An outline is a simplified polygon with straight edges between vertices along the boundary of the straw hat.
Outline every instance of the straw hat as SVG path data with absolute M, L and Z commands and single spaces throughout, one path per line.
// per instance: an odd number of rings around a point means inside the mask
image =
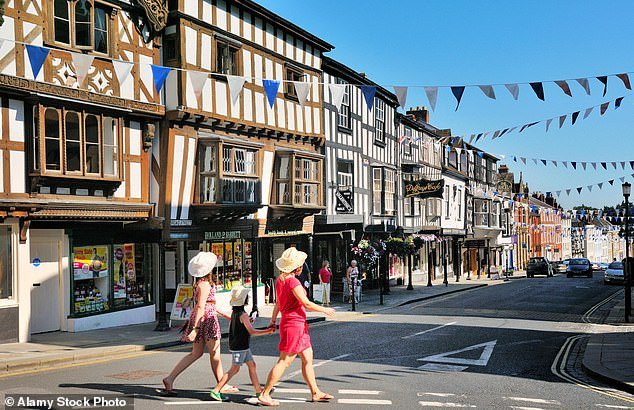
M 284 273 L 292 272 L 296 269 L 302 266 L 304 262 L 307 257 L 307 254 L 301 251 L 299 251 L 294 247 L 290 247 L 283 252 L 280 258 L 276 260 L 276 265 L 279 270 Z
M 230 305 L 233 306 L 244 306 L 247 298 L 251 289 L 246 288 L 241 285 L 238 285 L 231 290 L 231 294 Z
M 191 276 L 198 278 L 205 276 L 211 273 L 217 262 L 217 257 L 214 253 L 210 252 L 200 252 L 189 261 L 188 270 Z

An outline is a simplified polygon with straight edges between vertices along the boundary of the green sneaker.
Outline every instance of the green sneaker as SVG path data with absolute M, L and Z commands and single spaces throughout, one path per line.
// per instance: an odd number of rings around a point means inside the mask
M 220 393 L 220 397 L 222 398 L 222 401 L 229 401 L 229 396 L 226 395 L 222 393 Z
M 220 393 L 216 392 L 213 390 L 211 390 L 210 393 L 211 400 L 212 399 L 216 401 L 222 401 L 226 400 L 226 397 L 222 397 L 224 396 Z

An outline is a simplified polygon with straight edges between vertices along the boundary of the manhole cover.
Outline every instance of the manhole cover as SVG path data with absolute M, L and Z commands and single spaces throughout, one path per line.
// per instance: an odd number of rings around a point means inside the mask
M 155 376 L 164 374 L 164 372 L 148 370 L 138 370 L 134 371 L 112 375 L 106 377 L 121 379 L 126 380 L 139 380 Z

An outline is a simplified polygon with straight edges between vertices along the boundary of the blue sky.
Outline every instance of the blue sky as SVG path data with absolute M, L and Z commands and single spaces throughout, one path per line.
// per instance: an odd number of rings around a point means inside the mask
M 576 82 L 569 82 L 573 97 L 566 96 L 554 83 L 545 83 L 545 102 L 538 100 L 529 85 L 520 85 L 519 101 L 514 101 L 504 86 L 495 86 L 496 100 L 487 99 L 478 88 L 467 88 L 458 111 L 454 112 L 455 100 L 449 89 L 440 89 L 436 111 L 431 113 L 430 123 L 440 128 L 451 128 L 455 136 L 510 127 L 574 112 L 626 95 L 621 107 L 615 111 L 612 104 L 604 116 L 600 117 L 597 108 L 585 121 L 580 118 L 572 127 L 569 116 L 562 130 L 554 120 L 547 134 L 544 124 L 477 145 L 490 152 L 508 156 L 503 160 L 517 176 L 521 170 L 532 191 L 574 190 L 568 197 L 564 191 L 558 200 L 567 209 L 582 203 L 593 206 L 614 205 L 622 200 L 620 176 L 633 183 L 631 167 L 604 170 L 600 167 L 574 170 L 540 164 L 513 162 L 509 155 L 565 161 L 634 161 L 634 93 L 626 89 L 617 77 L 609 77 L 607 95 L 602 97 L 602 85 L 594 76 L 634 71 L 634 26 L 631 22 L 634 6 L 630 1 L 593 2 L 587 1 L 491 1 L 485 2 L 426 0 L 381 1 L 377 0 L 259 0 L 261 4 L 334 45 L 335 49 L 329 55 L 384 86 L 399 85 L 449 85 L 517 83 L 590 77 L 592 95 L 588 96 Z M 409 88 L 408 106 L 429 105 L 422 88 Z M 586 185 L 606 182 L 600 191 L 595 185 L 590 193 Z M 574 188 L 584 186 L 581 196 Z M 612 188 L 607 182 L 611 179 L 617 179 Z

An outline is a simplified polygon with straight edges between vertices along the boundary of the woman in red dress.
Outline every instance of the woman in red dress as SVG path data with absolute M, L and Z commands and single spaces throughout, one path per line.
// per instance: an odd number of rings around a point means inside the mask
M 313 367 L 313 353 L 306 318 L 306 309 L 323 313 L 330 317 L 334 315 L 334 309 L 320 306 L 309 301 L 305 290 L 300 282 L 295 276 L 301 274 L 304 262 L 307 256 L 304 252 L 299 251 L 292 247 L 285 250 L 281 257 L 276 261 L 276 265 L 281 272 L 275 284 L 277 299 L 269 327 L 275 327 L 278 313 L 281 313 L 280 330 L 280 342 L 278 346 L 280 354 L 277 362 L 268 374 L 266 386 L 258 399 L 259 403 L 266 406 L 278 406 L 279 402 L 270 398 L 270 393 L 273 387 L 279 380 L 286 369 L 298 354 L 302 361 L 302 374 L 311 391 L 312 401 L 323 402 L 331 400 L 333 396 L 323 392 L 318 388 Z

